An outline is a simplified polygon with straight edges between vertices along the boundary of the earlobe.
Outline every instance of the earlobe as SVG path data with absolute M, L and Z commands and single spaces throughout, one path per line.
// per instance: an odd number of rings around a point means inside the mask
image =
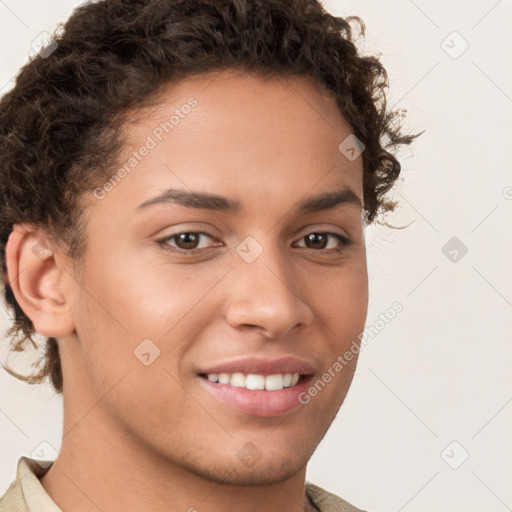
M 61 337 L 74 333 L 74 323 L 71 315 L 70 300 L 63 289 L 63 280 L 66 276 L 66 270 L 59 267 L 57 259 L 58 248 L 41 228 L 27 224 L 16 224 L 7 241 L 6 251 L 7 279 L 17 302 L 25 313 L 31 319 L 37 334 L 48 337 Z

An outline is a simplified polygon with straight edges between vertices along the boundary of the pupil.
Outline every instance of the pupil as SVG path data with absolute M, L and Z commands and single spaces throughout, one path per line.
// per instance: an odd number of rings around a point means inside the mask
M 326 244 L 326 237 L 324 234 L 316 233 L 312 233 L 306 237 L 306 245 L 309 247 L 318 248 L 325 248 Z M 320 240 L 320 247 L 314 244 L 319 242 Z M 313 245 L 310 244 L 311 241 Z

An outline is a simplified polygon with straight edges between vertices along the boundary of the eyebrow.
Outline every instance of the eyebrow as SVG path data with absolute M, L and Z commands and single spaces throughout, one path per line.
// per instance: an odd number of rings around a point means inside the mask
M 237 200 L 215 194 L 199 192 L 193 192 L 177 189 L 168 189 L 159 195 L 146 201 L 137 207 L 138 211 L 143 210 L 151 206 L 165 204 L 177 204 L 187 207 L 212 210 L 233 213 L 239 213 L 244 209 L 242 203 Z M 325 192 L 318 195 L 309 197 L 299 202 L 295 209 L 302 214 L 322 211 L 334 208 L 341 205 L 348 205 L 355 206 L 359 208 L 363 207 L 361 201 L 355 193 L 349 188 L 345 186 L 342 186 L 337 190 Z

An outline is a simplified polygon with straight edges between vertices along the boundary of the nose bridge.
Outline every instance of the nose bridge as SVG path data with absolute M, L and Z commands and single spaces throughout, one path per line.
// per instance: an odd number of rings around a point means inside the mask
M 269 241 L 271 236 L 264 238 L 260 237 L 261 242 L 252 237 L 248 237 L 236 248 L 234 260 L 234 271 L 232 277 L 235 281 L 228 298 L 229 304 L 226 315 L 227 321 L 234 327 L 245 325 L 257 326 L 266 331 L 272 337 L 281 335 L 299 324 L 309 324 L 312 319 L 312 313 L 304 298 L 298 296 L 295 276 L 281 249 L 274 243 Z

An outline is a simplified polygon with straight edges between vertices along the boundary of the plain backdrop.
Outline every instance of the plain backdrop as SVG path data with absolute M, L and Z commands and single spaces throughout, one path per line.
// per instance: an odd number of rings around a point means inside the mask
M 402 180 L 396 186 L 395 197 L 401 205 L 388 221 L 408 228 L 369 227 L 370 301 L 367 325 L 382 326 L 375 321 L 397 300 L 403 305 L 403 311 L 371 337 L 362 351 L 353 385 L 334 423 L 308 465 L 308 479 L 360 507 L 374 512 L 473 511 L 500 512 L 512 509 L 512 381 L 510 371 L 512 356 L 512 176 L 511 161 L 512 131 L 512 1 L 370 0 L 331 0 L 323 3 L 331 12 L 341 16 L 360 15 L 366 23 L 366 38 L 358 43 L 364 53 L 379 54 L 390 76 L 389 107 L 407 109 L 406 131 L 426 130 L 413 147 L 398 154 L 403 166 Z M 47 385 L 33 386 L 20 382 L 0 369 L 0 491 L 2 495 L 14 477 L 18 456 L 29 455 L 44 440 L 59 450 L 62 431 L 62 399 Z M 0 94 L 8 90 L 19 67 L 26 61 L 32 42 L 42 31 L 52 32 L 58 22 L 63 22 L 80 2 L 69 0 L 1 0 L 0 5 Z M 0 335 L 9 325 L 9 314 L 1 307 Z M 2 360 L 6 357 L 6 342 L 0 344 Z

